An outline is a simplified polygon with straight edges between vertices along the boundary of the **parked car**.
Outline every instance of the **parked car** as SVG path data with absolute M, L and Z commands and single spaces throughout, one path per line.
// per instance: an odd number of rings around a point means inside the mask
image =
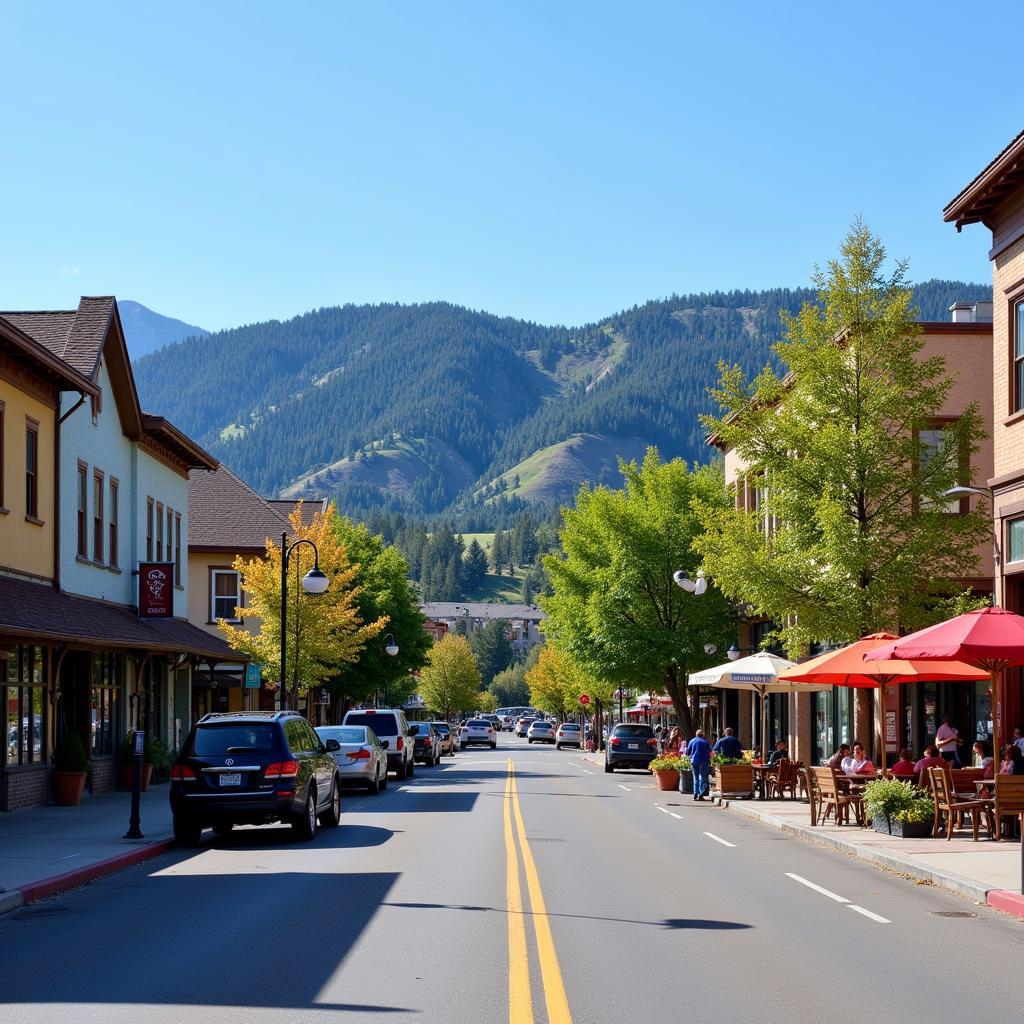
M 523 717 L 518 720 L 516 724 L 516 735 L 521 738 L 526 736 L 529 728 L 537 719 L 530 717 Z
M 483 719 L 469 719 L 460 729 L 459 743 L 460 749 L 465 750 L 469 745 L 480 744 L 485 744 L 496 750 L 497 743 L 497 735 L 490 721 Z
M 501 723 L 502 731 L 513 732 L 515 727 L 515 717 L 511 715 L 506 715 L 502 718 Z
M 414 759 L 427 766 L 435 766 L 441 763 L 441 745 L 440 736 L 429 722 L 412 722 L 410 728 L 414 746 Z
M 212 826 L 218 835 L 228 834 L 235 824 L 262 824 L 276 821 L 289 823 L 297 840 L 313 839 L 318 823 L 329 828 L 340 824 L 340 775 L 332 754 L 341 748 L 335 739 L 324 743 L 303 715 L 288 711 L 207 714 L 193 726 L 171 768 L 170 802 L 175 840 L 184 845 L 198 845 L 205 826 Z
M 365 787 L 369 793 L 376 794 L 387 786 L 388 769 L 386 752 L 380 740 L 369 727 L 351 725 L 347 726 L 323 726 L 315 728 L 322 741 L 336 740 L 340 748 L 332 753 L 343 785 L 356 785 Z
M 430 723 L 438 734 L 441 741 L 441 748 L 442 754 L 454 755 L 456 750 L 456 741 L 454 733 L 448 723 L 436 721 Z
M 606 773 L 611 773 L 617 768 L 648 768 L 650 762 L 658 753 L 657 742 L 651 725 L 619 723 L 613 726 L 607 743 L 604 769 Z
M 555 741 L 556 749 L 560 749 L 564 746 L 574 746 L 578 748 L 582 748 L 582 735 L 580 725 L 577 723 L 565 722 L 560 725 L 555 733 Z
M 499 716 L 491 714 L 481 715 L 480 717 L 485 719 L 491 723 L 495 731 L 496 732 L 500 732 L 502 728 L 502 723 Z
M 550 722 L 537 720 L 530 725 L 527 732 L 528 743 L 540 742 L 555 743 L 555 730 Z
M 414 750 L 409 724 L 402 709 L 351 709 L 345 714 L 342 724 L 367 726 L 372 729 L 386 750 L 388 769 L 395 772 L 398 778 L 402 779 L 413 776 L 415 767 Z

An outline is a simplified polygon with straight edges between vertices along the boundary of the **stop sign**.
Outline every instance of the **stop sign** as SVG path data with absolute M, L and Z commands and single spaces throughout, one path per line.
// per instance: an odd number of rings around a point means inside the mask
M 591 701 L 590 695 L 586 694 L 581 694 L 579 698 L 579 703 L 584 706 L 588 705 Z

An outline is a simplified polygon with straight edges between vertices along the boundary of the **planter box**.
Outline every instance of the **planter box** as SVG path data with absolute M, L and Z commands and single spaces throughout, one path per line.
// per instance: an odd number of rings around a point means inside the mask
M 719 765 L 715 767 L 717 791 L 720 796 L 733 795 L 747 796 L 752 798 L 754 794 L 753 767 L 749 765 L 743 764 L 741 765 Z
M 933 825 L 932 821 L 920 822 L 906 822 L 895 818 L 891 818 L 891 828 L 884 816 L 877 816 L 872 819 L 872 826 L 875 831 L 902 838 L 931 838 Z
M 55 804 L 59 806 L 79 806 L 84 789 L 86 778 L 86 772 L 66 772 L 54 770 L 51 774 L 51 782 Z
M 692 770 L 683 770 L 679 772 L 679 792 L 686 794 L 693 794 L 694 790 L 694 779 Z
M 680 773 L 673 769 L 661 769 L 653 772 L 657 782 L 659 791 L 677 791 L 679 786 L 679 781 Z

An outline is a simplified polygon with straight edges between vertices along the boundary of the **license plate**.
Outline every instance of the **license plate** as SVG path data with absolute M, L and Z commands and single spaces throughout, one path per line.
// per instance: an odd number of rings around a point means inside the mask
M 241 785 L 242 778 L 241 773 L 221 773 L 219 777 L 219 784 L 221 787 L 230 786 L 237 786 Z
M 633 750 L 638 750 L 639 748 L 639 744 L 638 744 L 632 743 L 634 744 L 628 744 L 628 749 Z

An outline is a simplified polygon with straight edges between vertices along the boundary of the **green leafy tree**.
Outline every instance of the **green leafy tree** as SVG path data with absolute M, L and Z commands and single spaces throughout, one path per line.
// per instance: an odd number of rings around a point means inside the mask
M 693 727 L 686 689 L 687 674 L 710 664 L 703 645 L 713 642 L 723 651 L 733 635 L 734 619 L 731 605 L 713 585 L 702 596 L 684 592 L 673 581 L 673 572 L 681 569 L 694 579 L 699 560 L 692 547 L 701 529 L 693 508 L 698 499 L 706 508 L 726 504 L 721 470 L 713 465 L 690 470 L 681 459 L 662 463 L 655 448 L 649 449 L 641 465 L 619 463 L 626 486 L 621 490 L 581 488 L 575 509 L 564 509 L 561 538 L 565 556 L 550 555 L 543 561 L 554 591 L 539 601 L 548 614 L 544 629 L 555 644 L 601 683 L 665 690 L 672 700 L 679 720 L 689 735 Z
M 489 620 L 480 628 L 473 631 L 469 638 L 470 645 L 476 657 L 484 685 L 489 685 L 496 674 L 515 660 L 515 654 L 508 636 L 509 622 L 503 619 Z
M 526 674 L 536 663 L 541 649 L 539 645 L 532 648 L 524 661 L 514 663 L 495 674 L 488 687 L 489 691 L 495 695 L 497 706 L 506 707 L 525 706 L 529 704 L 530 696 L 529 686 L 526 681 Z
M 333 520 L 333 535 L 355 565 L 356 604 L 362 621 L 370 622 L 386 617 L 386 631 L 393 635 L 400 652 L 394 656 L 387 655 L 383 638 L 366 645 L 357 662 L 344 664 L 330 683 L 331 695 L 343 702 L 363 701 L 376 692 L 386 692 L 390 702 L 399 703 L 410 696 L 414 686 L 410 679 L 425 663 L 432 639 L 423 629 L 424 617 L 419 610 L 415 594 L 408 581 L 408 565 L 396 547 L 386 545 L 381 537 L 371 534 L 367 527 L 336 516 Z
M 735 366 L 720 366 L 721 379 L 714 393 L 723 413 L 703 421 L 745 466 L 740 482 L 758 501 L 705 504 L 700 513 L 704 531 L 695 541 L 706 568 L 726 595 L 779 623 L 778 635 L 791 655 L 802 653 L 810 641 L 846 642 L 879 628 L 918 627 L 942 613 L 939 599 L 958 589 L 955 580 L 976 574 L 976 547 L 989 533 L 987 513 L 954 514 L 943 493 L 954 484 L 969 483 L 971 459 L 984 435 L 981 417 L 973 404 L 939 431 L 933 429 L 954 384 L 941 357 L 925 355 L 902 263 L 884 277 L 885 251 L 879 239 L 857 221 L 842 244 L 840 254 L 815 280 L 820 297 L 786 320 L 787 338 L 775 346 L 782 373 L 767 368 L 751 381 Z
M 480 693 L 480 674 L 475 657 L 465 638 L 449 634 L 431 648 L 427 656 L 427 664 L 420 674 L 418 691 L 429 708 L 448 719 L 453 713 L 477 709 Z

